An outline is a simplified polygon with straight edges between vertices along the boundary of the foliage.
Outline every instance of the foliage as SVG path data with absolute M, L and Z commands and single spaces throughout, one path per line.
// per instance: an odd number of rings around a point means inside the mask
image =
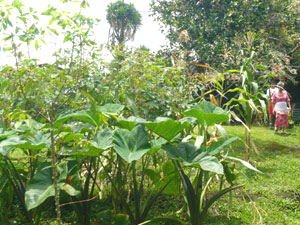
M 106 17 L 108 22 L 110 26 L 110 34 L 111 45 L 115 45 L 116 40 L 118 45 L 122 45 L 123 44 L 127 41 L 133 39 L 135 34 L 137 30 L 141 24 L 141 14 L 137 11 L 132 3 L 128 4 L 126 3 L 122 0 L 118 0 L 118 1 L 109 4 L 107 10 L 107 15 Z
M 26 9 L 20 1 L 14 1 L 12 5 L 0 2 L 6 10 L 0 23 L 5 36 L 6 50 L 15 55 L 15 66 L 1 66 L 0 98 L 3 108 L 0 135 L 0 189 L 8 192 L 7 196 L 0 194 L 0 209 L 3 213 L 2 222 L 7 223 L 11 217 L 17 217 L 14 222 L 39 224 L 44 212 L 49 212 L 52 205 L 56 212 L 56 224 L 63 224 L 65 210 L 70 210 L 72 215 L 76 214 L 78 223 L 88 225 L 92 223 L 141 224 L 165 222 L 183 224 L 185 223 L 177 218 L 160 216 L 152 219 L 150 213 L 161 194 L 177 195 L 182 194 L 186 200 L 188 218 L 192 224 L 202 224 L 207 217 L 208 210 L 220 197 L 239 187 L 235 181 L 237 172 L 234 161 L 240 162 L 248 168 L 258 172 L 255 168 L 245 161 L 228 156 L 224 148 L 238 139 L 229 137 L 220 123 L 229 121 L 228 112 L 208 102 L 190 105 L 192 98 L 191 84 L 195 84 L 186 75 L 186 65 L 179 60 L 171 67 L 167 60 L 154 57 L 150 52 L 141 50 L 115 49 L 118 57 L 106 64 L 101 62 L 99 47 L 92 37 L 95 21 L 83 15 L 82 11 L 88 4 L 83 0 L 80 5 L 80 12 L 72 14 L 50 7 L 40 15 L 32 9 Z M 50 33 L 55 37 L 61 37 L 65 46 L 54 53 L 55 62 L 40 65 L 38 59 L 31 58 L 30 44 L 35 42 L 35 48 L 39 49 L 42 36 Z M 119 1 L 108 8 L 113 11 L 108 16 L 114 27 L 124 25 L 117 23 L 118 18 L 126 20 L 128 12 L 122 14 L 125 7 L 136 20 L 126 25 L 126 30 L 119 37 L 114 36 L 120 44 L 126 41 L 125 35 L 133 36 L 140 22 L 140 18 L 132 5 Z M 242 73 L 246 71 L 245 86 L 244 93 L 250 93 L 255 85 L 246 63 Z M 111 199 L 111 208 L 100 209 L 96 214 L 92 214 L 98 198 Z M 40 16 L 49 18 L 48 27 L 40 27 L 37 21 Z M 9 20 L 15 11 L 18 16 L 19 23 L 13 23 Z M 23 55 L 24 47 L 27 51 L 27 57 Z M 5 212 L 6 207 L 13 212 Z
M 299 63 L 297 54 L 288 55 L 295 46 L 299 35 L 299 22 L 296 18 L 299 13 L 298 1 L 291 1 L 287 0 L 283 1 L 274 0 L 260 1 L 223 0 L 219 1 L 194 1 L 174 0 L 170 1 L 166 0 L 157 0 L 151 2 L 152 13 L 155 18 L 161 22 L 161 28 L 166 34 L 170 42 L 171 46 L 175 46 L 184 51 L 195 51 L 194 55 L 190 56 L 194 61 L 214 67 L 220 71 L 238 67 L 240 66 L 240 52 L 247 48 L 248 50 L 257 52 L 257 64 L 261 64 L 281 77 L 287 75 L 292 81 L 296 72 L 293 67 Z
M 253 69 L 254 67 L 251 61 L 253 58 L 245 58 L 243 66 L 241 67 L 240 74 L 242 79 L 241 84 L 241 88 L 230 89 L 228 92 L 238 92 L 238 98 L 231 98 L 225 105 L 229 106 L 237 111 L 242 120 L 232 111 L 231 114 L 234 119 L 242 123 L 245 127 L 245 148 L 248 160 L 249 160 L 250 156 L 250 151 L 251 147 L 258 155 L 259 153 L 254 143 L 251 138 L 251 127 L 260 119 L 265 121 L 267 117 L 267 110 L 266 103 L 267 97 L 259 88 L 258 82 L 265 79 L 262 75 L 256 79 L 253 75 Z
M 126 105 L 132 115 L 153 119 L 160 116 L 167 116 L 179 118 L 183 110 L 187 107 L 187 103 L 192 100 L 192 91 L 193 87 L 187 78 L 185 68 L 177 66 L 167 66 L 166 60 L 161 58 L 157 58 L 152 54 L 147 51 L 139 50 L 126 50 L 125 48 L 121 54 L 123 59 L 122 61 L 115 59 L 107 65 L 109 72 L 105 74 L 101 77 L 101 81 L 93 91 L 98 92 L 96 100 L 102 99 L 103 103 L 114 102 Z

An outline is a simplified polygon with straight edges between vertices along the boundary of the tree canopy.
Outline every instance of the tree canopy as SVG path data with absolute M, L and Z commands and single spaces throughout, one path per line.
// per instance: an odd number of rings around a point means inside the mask
M 233 0 L 192 0 L 188 1 L 182 0 L 154 0 L 151 4 L 152 15 L 162 24 L 161 28 L 166 34 L 172 46 L 178 47 L 182 50 L 193 50 L 196 54 L 196 60 L 202 64 L 206 64 L 218 69 L 227 69 L 236 66 L 240 66 L 238 57 L 245 48 L 250 51 L 255 51 L 258 59 L 257 63 L 261 64 L 267 67 L 276 74 L 291 76 L 297 72 L 292 68 L 298 61 L 298 53 L 288 54 L 296 46 L 299 35 L 299 1 L 285 0 L 257 0 L 253 1 Z M 189 36 L 189 40 L 182 41 L 178 35 L 183 32 L 187 32 Z
M 135 8 L 133 4 L 128 4 L 121 0 L 115 2 L 108 5 L 107 12 L 107 17 L 106 15 L 107 20 L 110 25 L 110 29 L 109 34 L 111 42 L 114 45 L 117 40 L 118 44 L 123 44 L 127 41 L 134 38 L 134 36 L 137 30 L 141 24 L 141 15 Z

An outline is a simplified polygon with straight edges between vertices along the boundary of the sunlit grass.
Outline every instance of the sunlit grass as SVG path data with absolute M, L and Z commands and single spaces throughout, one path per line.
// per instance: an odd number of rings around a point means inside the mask
M 250 182 L 241 175 L 238 182 L 246 184 L 243 189 L 233 193 L 232 204 L 230 204 L 229 198 L 226 197 L 215 205 L 210 217 L 209 224 L 270 224 L 295 225 L 300 224 L 300 128 L 299 126 L 287 131 L 287 135 L 276 134 L 271 130 L 265 127 L 254 127 L 251 132 L 255 143 L 260 152 L 260 156 L 256 156 L 254 152 L 251 153 L 251 163 L 264 173 L 261 176 L 245 170 L 245 174 L 250 178 Z M 230 155 L 234 155 L 245 159 L 244 147 L 242 141 L 234 143 L 230 151 Z M 238 136 L 243 140 L 244 130 L 241 126 L 226 126 L 226 129 L 229 134 Z

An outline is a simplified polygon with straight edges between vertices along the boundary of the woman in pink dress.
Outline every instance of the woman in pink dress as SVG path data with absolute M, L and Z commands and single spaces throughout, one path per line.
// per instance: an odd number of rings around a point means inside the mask
M 273 94 L 272 99 L 272 103 L 274 111 L 274 112 L 276 115 L 275 128 L 275 132 L 277 132 L 279 128 L 282 128 L 282 132 L 284 135 L 284 131 L 287 126 L 288 128 L 288 116 L 290 109 L 291 111 L 290 99 L 287 92 L 283 90 L 284 84 L 283 82 L 279 82 L 277 86 L 278 88 L 278 92 Z

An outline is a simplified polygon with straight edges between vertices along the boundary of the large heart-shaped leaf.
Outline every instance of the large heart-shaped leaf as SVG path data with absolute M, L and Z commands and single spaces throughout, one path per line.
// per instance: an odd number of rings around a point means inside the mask
M 30 142 L 30 148 L 28 149 L 41 149 L 47 146 L 48 147 L 50 147 L 50 134 L 48 133 L 44 133 L 40 131 L 38 131 L 35 135 L 28 138 L 29 144 Z
M 52 170 L 51 163 L 45 162 L 40 164 L 38 171 L 34 176 L 26 188 L 25 197 L 25 203 L 28 210 L 32 209 L 38 206 L 44 202 L 48 198 L 54 195 L 55 191 L 54 190 L 54 186 L 52 176 Z M 74 167 L 74 163 L 63 161 L 58 167 L 59 176 L 58 180 L 58 184 L 61 190 L 64 190 L 68 194 L 72 196 L 78 195 L 80 192 L 74 188 L 72 180 L 76 180 L 78 184 L 79 181 L 80 183 L 76 168 Z
M 206 152 L 202 152 L 193 145 L 189 143 L 182 142 L 177 145 L 178 146 L 170 145 L 171 144 L 164 146 L 164 147 L 167 152 L 169 157 L 172 159 L 177 159 L 182 160 L 183 164 L 186 166 L 200 167 L 204 170 L 213 172 L 219 174 L 223 174 L 223 167 L 222 165 L 216 157 L 210 155 Z
M 133 116 L 130 117 L 126 119 L 124 118 L 119 119 L 118 124 L 119 122 L 120 127 L 130 130 L 131 130 L 135 127 L 137 123 L 146 123 L 147 121 L 142 118 Z
M 131 131 L 130 131 L 126 129 L 117 129 L 114 134 L 113 137 L 113 142 L 115 151 L 126 161 L 129 163 L 135 160 L 137 160 L 141 158 L 144 154 L 150 150 L 151 146 L 148 141 L 148 136 L 146 131 L 145 130 L 143 125 L 138 125 Z
M 82 121 L 86 123 L 88 123 L 94 126 L 99 126 L 103 123 L 99 118 L 98 116 L 90 112 L 86 111 L 80 111 L 78 112 L 77 112 L 61 116 L 55 121 L 54 126 L 56 127 L 61 125 L 71 118 L 76 119 Z
M 89 148 L 96 152 L 98 151 L 99 152 L 98 156 L 105 150 L 113 146 L 112 144 L 113 138 L 113 133 L 110 129 L 106 128 L 102 130 L 97 132 L 97 133 L 93 139 L 93 141 Z
M 38 150 L 50 145 L 49 134 L 44 134 L 41 132 L 37 132 L 35 136 L 29 137 L 28 140 L 23 140 L 19 137 L 21 136 L 11 136 L 0 143 L 0 148 L 6 147 L 10 147 L 26 149 L 33 149 Z
M 196 105 L 191 109 L 182 113 L 186 116 L 197 118 L 198 122 L 203 125 L 206 124 L 206 126 L 209 126 L 214 124 L 228 121 L 229 119 L 227 112 L 213 104 L 209 102 L 203 102 L 197 105 Z
M 154 122 L 149 122 L 145 123 L 145 126 L 150 130 L 169 141 L 171 140 L 179 133 L 184 129 L 190 126 L 191 125 L 187 122 L 184 122 L 176 121 L 172 119 L 166 118 L 156 118 L 158 119 Z
M 25 202 L 28 210 L 32 209 L 38 206 L 44 202 L 48 197 L 54 196 L 54 187 L 52 179 L 52 168 L 51 168 L 49 163 L 43 163 L 43 165 L 44 169 L 42 169 L 33 177 L 31 181 L 28 185 L 26 189 L 25 196 Z

